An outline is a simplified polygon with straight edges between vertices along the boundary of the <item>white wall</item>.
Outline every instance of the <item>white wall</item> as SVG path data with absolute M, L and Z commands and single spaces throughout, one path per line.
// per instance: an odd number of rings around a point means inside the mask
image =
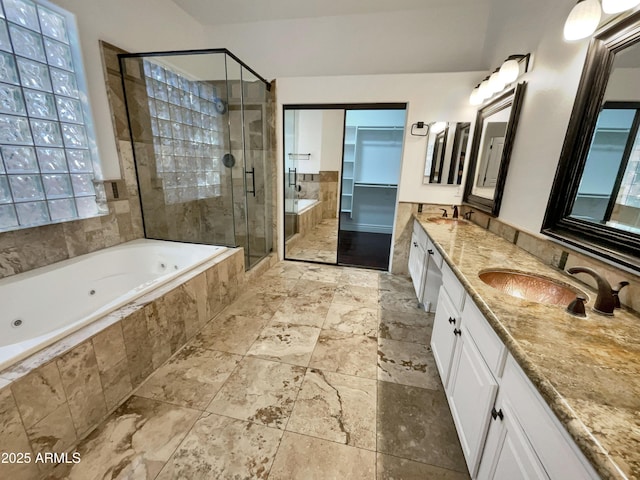
M 335 109 L 337 110 L 323 110 L 322 135 L 322 154 L 320 170 L 325 171 L 341 171 L 342 161 L 343 138 L 344 110 Z
M 534 54 L 531 71 L 522 78 L 528 82 L 512 152 L 500 214 L 501 219 L 524 230 L 534 233 L 540 232 L 541 227 L 571 114 L 588 44 L 588 39 L 577 43 L 566 43 L 562 37 L 563 24 L 566 16 L 559 15 L 552 18 L 541 42 L 531 50 Z
M 455 121 L 474 121 L 476 108 L 469 106 L 468 98 L 472 89 L 487 72 L 466 72 L 464 73 L 377 75 L 279 78 L 277 82 L 277 96 L 278 106 L 276 123 L 278 130 L 278 138 L 282 138 L 282 105 L 295 104 L 321 104 L 384 103 L 407 103 L 407 119 L 398 200 L 408 202 L 459 203 L 461 187 L 455 186 L 422 185 L 422 177 L 428 138 L 409 135 L 410 125 L 419 121 L 430 122 L 438 120 Z M 278 190 L 282 199 L 282 161 L 278 161 Z M 278 222 L 282 225 L 282 212 L 278 210 Z M 278 158 L 282 159 L 282 148 L 279 144 Z M 283 244 L 278 246 L 281 256 Z
M 308 173 L 318 173 L 320 169 L 320 163 L 322 156 L 322 142 L 323 110 L 298 110 L 296 118 L 296 147 L 298 151 L 293 153 L 305 154 L 310 153 L 309 159 L 297 159 L 297 170 L 299 174 Z
M 138 52 L 203 48 L 207 45 L 205 39 L 203 27 L 170 0 L 53 0 L 54 3 L 76 15 L 91 105 L 93 113 L 98 146 L 103 166 L 103 175 L 109 179 L 119 178 L 120 174 L 115 140 L 107 98 L 106 89 L 98 41 L 103 40 L 131 52 Z

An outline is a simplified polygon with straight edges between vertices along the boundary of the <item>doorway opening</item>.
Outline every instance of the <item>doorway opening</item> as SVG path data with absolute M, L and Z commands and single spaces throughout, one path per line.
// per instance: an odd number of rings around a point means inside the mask
M 284 221 L 285 259 L 388 270 L 392 244 L 392 233 L 396 210 L 405 125 L 406 104 L 350 105 L 284 105 Z

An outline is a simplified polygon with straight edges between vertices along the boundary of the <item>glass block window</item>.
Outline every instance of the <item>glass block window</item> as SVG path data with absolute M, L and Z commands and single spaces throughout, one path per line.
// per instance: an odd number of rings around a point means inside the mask
M 105 195 L 101 184 L 94 182 L 100 177 L 99 162 L 81 62 L 77 32 L 73 15 L 46 1 L 16 0 L 0 0 L 0 231 L 10 230 L 94 216 L 106 213 Z
M 222 115 L 217 112 L 214 101 L 217 96 L 216 87 L 210 83 L 190 80 L 158 64 L 144 60 L 144 70 L 154 143 L 157 175 L 162 180 L 166 203 L 171 204 L 207 198 L 221 195 L 221 170 L 220 159 L 224 144 Z

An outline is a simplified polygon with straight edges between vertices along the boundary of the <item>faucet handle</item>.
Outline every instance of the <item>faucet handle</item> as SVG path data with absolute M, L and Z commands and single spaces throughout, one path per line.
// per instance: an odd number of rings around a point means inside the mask
M 623 281 L 618 283 L 618 285 L 617 289 L 612 289 L 612 294 L 614 298 L 614 308 L 621 308 L 621 306 L 619 298 L 619 293 L 621 289 L 629 285 L 629 282 L 625 281 Z
M 471 210 L 467 212 L 463 215 L 464 219 L 469 220 L 471 219 L 471 215 L 476 212 L 472 210 Z
M 566 310 L 571 314 L 575 316 L 582 317 L 586 317 L 586 313 L 584 304 L 587 299 L 578 295 L 568 306 Z

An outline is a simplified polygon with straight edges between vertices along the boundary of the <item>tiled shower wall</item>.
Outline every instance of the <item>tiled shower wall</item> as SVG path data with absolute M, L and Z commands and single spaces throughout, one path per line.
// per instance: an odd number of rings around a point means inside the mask
M 104 216 L 0 233 L 0 278 L 6 277 L 139 238 L 144 237 L 137 184 L 124 107 L 120 76 L 117 58 L 118 49 L 103 43 L 103 60 L 105 67 L 105 75 L 118 146 L 121 175 L 123 179 L 115 182 L 119 198 L 114 198 L 112 182 L 105 182 L 108 204 L 108 214 Z
M 339 183 L 339 171 L 320 171 L 320 179 L 319 198 L 322 202 L 322 206 L 323 210 L 322 214 L 322 218 L 325 219 L 337 218 Z
M 627 281 L 631 284 L 620 292 L 620 302 L 636 312 L 640 312 L 640 277 L 594 258 L 587 256 L 544 238 L 518 229 L 484 213 L 463 205 L 460 209 L 460 217 L 470 210 L 474 211 L 470 219 L 479 226 L 488 230 L 521 248 L 539 259 L 546 264 L 561 270 L 565 270 L 574 266 L 588 266 L 602 273 L 613 286 L 622 281 Z M 392 272 L 396 274 L 408 275 L 408 260 L 413 222 L 413 214 L 418 212 L 419 204 L 400 202 L 396 214 L 396 227 L 394 239 Z M 422 212 L 431 213 L 435 216 L 442 216 L 441 208 L 451 209 L 449 205 L 435 205 L 423 204 Z M 596 285 L 590 276 L 579 277 L 595 289 Z

